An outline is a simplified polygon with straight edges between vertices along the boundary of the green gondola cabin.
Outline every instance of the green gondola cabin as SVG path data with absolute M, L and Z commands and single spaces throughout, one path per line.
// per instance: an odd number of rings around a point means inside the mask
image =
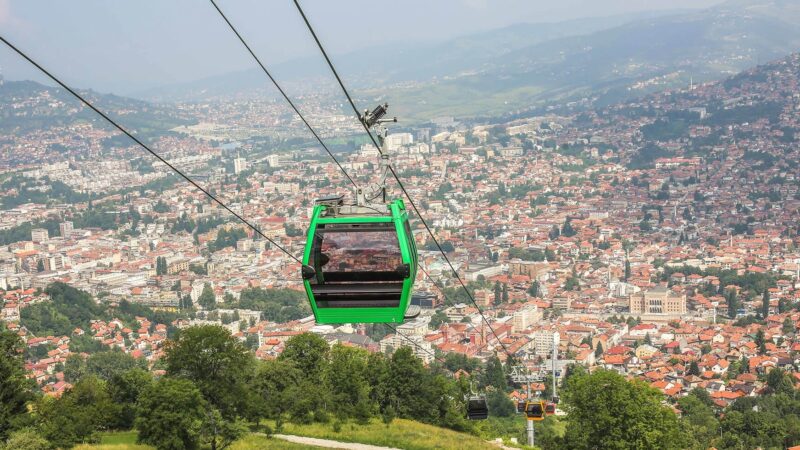
M 399 198 L 387 204 L 372 204 L 368 206 L 344 205 L 342 196 L 317 200 L 312 216 L 303 257 L 302 275 L 306 292 L 317 323 L 324 324 L 359 323 L 402 323 L 404 319 L 419 315 L 418 307 L 408 308 L 418 266 L 417 251 L 404 203 Z

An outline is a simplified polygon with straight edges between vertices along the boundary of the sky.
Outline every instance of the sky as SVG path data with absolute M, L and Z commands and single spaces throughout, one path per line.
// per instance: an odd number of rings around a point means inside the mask
M 199 0 L 0 0 L 0 34 L 71 85 L 124 95 L 152 88 L 251 68 L 255 65 L 208 1 Z M 710 7 L 723 1 L 719 0 L 493 0 L 302 0 L 301 4 L 330 55 L 341 54 L 368 47 L 401 43 L 437 41 L 520 23 L 552 22 L 656 10 Z M 266 65 L 319 54 L 291 0 L 217 0 L 219 5 Z M 6 79 L 29 79 L 44 81 L 34 68 L 0 43 L 0 70 Z

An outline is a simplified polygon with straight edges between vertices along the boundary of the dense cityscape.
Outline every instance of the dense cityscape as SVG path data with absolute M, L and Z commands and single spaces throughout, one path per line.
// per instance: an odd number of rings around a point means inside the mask
M 608 369 L 656 388 L 681 413 L 680 399 L 699 389 L 707 393 L 713 409 L 722 411 L 744 397 L 759 397 L 776 389 L 767 382 L 772 371 L 796 390 L 800 382 L 800 235 L 800 149 L 797 145 L 800 56 L 795 54 L 718 82 L 695 84 L 608 106 L 564 104 L 536 116 L 479 121 L 445 117 L 413 126 L 393 125 L 387 140 L 391 161 L 477 304 L 463 291 L 417 216 L 410 219 L 422 264 L 430 278 L 418 272 L 412 303 L 423 308 L 421 316 L 391 328 L 376 324 L 316 325 L 305 297 L 298 264 L 110 128 L 84 117 L 88 111 L 53 88 L 7 82 L 0 89 L 15 89 L 0 107 L 0 117 L 47 124 L 0 137 L 2 208 L 0 215 L 0 287 L 3 291 L 2 325 L 24 341 L 26 374 L 46 396 L 59 397 L 74 386 L 76 369 L 94 353 L 118 349 L 155 374 L 164 373 L 165 344 L 180 331 L 196 325 L 220 324 L 264 361 L 280 357 L 290 339 L 309 331 L 328 342 L 388 354 L 406 346 L 428 366 L 449 354 L 505 363 L 516 384 L 507 397 L 515 403 L 533 396 L 552 396 L 552 373 L 559 387 L 570 368 Z M 349 192 L 346 178 L 279 102 L 246 103 L 182 104 L 154 107 L 132 102 L 112 111 L 121 123 L 146 134 L 154 149 L 295 255 L 301 254 L 314 199 Z M 304 97 L 301 104 L 325 140 L 348 135 L 334 146 L 345 170 L 364 182 L 377 175 L 378 153 L 357 136 L 360 124 L 322 98 Z M 153 131 L 151 122 L 162 115 L 172 117 L 171 130 Z

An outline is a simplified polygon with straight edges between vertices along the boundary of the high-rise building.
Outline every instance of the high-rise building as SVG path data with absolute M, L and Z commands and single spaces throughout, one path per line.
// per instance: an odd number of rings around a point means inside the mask
M 247 163 L 246 159 L 241 157 L 237 155 L 237 156 L 234 160 L 234 173 L 237 174 L 241 173 L 247 169 Z
M 412 133 L 397 133 L 386 136 L 386 144 L 389 150 L 393 151 L 402 146 L 413 144 L 414 139 Z
M 38 243 L 47 241 L 49 238 L 49 233 L 47 229 L 40 228 L 36 228 L 31 230 L 31 240 Z
M 513 331 L 516 332 L 520 332 L 528 328 L 536 323 L 541 319 L 541 315 L 536 304 L 528 304 L 513 313 L 512 317 Z
M 69 238 L 74 228 L 73 227 L 73 222 L 71 221 L 65 221 L 61 223 L 60 222 L 59 227 L 60 233 L 63 238 Z
M 537 356 L 547 356 L 552 354 L 554 345 L 559 345 L 560 341 L 560 335 L 557 331 L 541 330 L 534 333 L 534 351 Z

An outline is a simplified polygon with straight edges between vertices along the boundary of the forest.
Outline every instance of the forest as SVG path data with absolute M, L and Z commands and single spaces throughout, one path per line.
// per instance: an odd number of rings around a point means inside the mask
M 163 375 L 154 376 L 143 363 L 120 351 L 105 351 L 86 356 L 75 355 L 68 360 L 64 372 L 72 388 L 59 397 L 42 396 L 25 374 L 21 339 L 11 332 L 0 332 L 0 439 L 5 449 L 69 448 L 78 443 L 96 442 L 98 433 L 109 430 L 137 430 L 139 442 L 163 449 L 225 448 L 237 439 L 252 432 L 276 433 L 286 424 L 328 424 L 336 430 L 346 423 L 356 426 L 376 419 L 388 424 L 396 418 L 410 419 L 488 438 L 499 436 L 523 437 L 523 422 L 506 394 L 514 387 L 509 384 L 507 368 L 496 356 L 484 363 L 462 355 L 450 355 L 428 367 L 407 348 L 400 348 L 390 356 L 338 344 L 332 346 L 318 335 L 304 334 L 290 338 L 278 359 L 259 361 L 243 343 L 220 326 L 207 325 L 182 329 L 166 345 L 164 356 L 153 368 Z M 639 381 L 630 381 L 615 372 L 601 369 L 590 373 L 581 366 L 571 366 L 567 372 L 560 393 L 566 417 L 549 417 L 537 426 L 537 444 L 545 449 L 621 449 L 654 448 L 668 449 L 747 448 L 781 449 L 800 442 L 800 400 L 790 376 L 779 368 L 758 376 L 765 382 L 764 396 L 741 398 L 721 411 L 705 390 L 695 389 L 671 405 L 660 392 Z M 473 385 L 488 396 L 491 420 L 472 422 L 466 420 L 464 398 Z M 471 374 L 457 379 L 452 374 L 461 368 Z

